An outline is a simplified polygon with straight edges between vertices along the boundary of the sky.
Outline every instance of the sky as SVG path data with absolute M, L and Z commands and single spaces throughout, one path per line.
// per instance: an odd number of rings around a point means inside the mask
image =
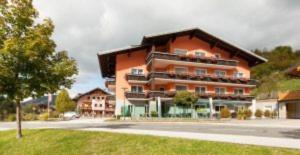
M 105 88 L 103 80 L 100 71 L 97 55 L 101 51 L 139 44 L 144 35 L 189 28 L 198 27 L 225 40 L 249 50 L 260 49 L 266 48 L 271 49 L 280 45 L 289 45 L 296 49 L 300 49 L 300 0 L 242 0 L 244 1 L 230 0 L 223 1 L 217 0 L 110 0 L 34 0 L 34 5 L 39 10 L 40 19 L 49 18 L 53 20 L 55 27 L 53 38 L 57 45 L 57 50 L 67 50 L 70 56 L 77 60 L 79 73 L 76 77 L 76 82 L 69 91 L 71 96 L 88 91 L 96 87 Z

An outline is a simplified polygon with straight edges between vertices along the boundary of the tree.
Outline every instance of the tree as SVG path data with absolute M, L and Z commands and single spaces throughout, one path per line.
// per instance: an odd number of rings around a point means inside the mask
M 55 102 L 56 110 L 61 113 L 68 112 L 66 111 L 71 111 L 75 110 L 75 104 L 70 98 L 67 90 L 65 89 L 63 89 L 58 95 Z
M 50 19 L 45 19 L 39 23 L 35 21 L 38 17 L 38 11 L 32 6 L 32 0 L 0 0 L 0 93 L 8 98 L 16 107 L 17 129 L 17 138 L 22 138 L 21 123 L 21 107 L 20 102 L 24 99 L 30 97 L 38 97 L 48 93 L 53 93 L 63 87 L 69 88 L 74 81 L 73 77 L 77 72 L 77 67 L 74 59 L 69 58 L 66 51 L 60 51 L 58 52 L 55 50 L 56 46 L 55 42 L 51 39 L 54 29 L 54 25 Z
M 176 107 L 176 105 L 190 105 L 192 109 L 195 103 L 196 103 L 198 99 L 195 95 L 195 94 L 192 93 L 187 91 L 179 91 L 177 92 L 176 93 L 176 94 L 173 99 L 173 101 Z

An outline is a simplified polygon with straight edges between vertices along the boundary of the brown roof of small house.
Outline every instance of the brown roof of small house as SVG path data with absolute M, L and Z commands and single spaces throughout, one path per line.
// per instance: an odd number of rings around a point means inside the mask
M 90 94 L 96 91 L 101 91 L 105 94 L 108 95 L 112 95 L 110 93 L 98 87 L 96 88 L 95 88 L 91 90 L 84 93 L 80 93 L 72 99 L 76 101 L 81 97 L 89 94 Z

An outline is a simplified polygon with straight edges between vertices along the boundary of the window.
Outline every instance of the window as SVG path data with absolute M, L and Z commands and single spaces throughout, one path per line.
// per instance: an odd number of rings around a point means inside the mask
M 176 85 L 176 91 L 183 91 L 187 90 L 187 86 L 181 85 Z
M 88 96 L 87 98 L 89 101 L 90 97 L 90 96 Z
M 200 94 L 204 94 L 206 91 L 206 87 L 196 87 L 195 90 L 196 93 Z
M 217 53 L 213 55 L 215 56 L 213 57 L 220 59 L 221 58 L 221 54 Z
M 215 70 L 215 75 L 219 77 L 225 77 L 226 73 L 227 72 L 223 71 L 217 70 L 216 72 Z
M 235 78 L 242 78 L 243 77 L 243 73 L 241 72 L 235 72 L 234 75 Z
M 97 104 L 94 104 L 94 107 L 97 107 Z
M 187 51 L 186 49 L 174 49 L 174 52 L 175 54 L 183 56 L 186 55 Z
M 175 69 L 175 73 L 178 74 L 182 74 L 187 73 L 187 68 L 180 67 L 176 67 Z
M 206 70 L 204 69 L 196 69 L 196 75 L 205 75 L 206 74 Z
M 100 97 L 97 97 L 98 100 L 100 100 Z
M 93 96 L 92 99 L 95 99 L 95 96 Z
M 196 57 L 205 57 L 205 53 L 203 52 L 196 51 L 195 54 Z
M 104 98 L 106 97 L 102 97 L 102 100 L 106 99 Z
M 102 104 L 99 104 L 99 107 L 102 107 Z
M 234 88 L 234 94 L 237 95 L 243 95 L 244 93 L 244 89 L 240 88 L 236 88 L 235 90 Z
M 215 93 L 218 95 L 222 95 L 225 94 L 226 91 L 225 88 L 220 87 L 216 87 L 215 89 Z
M 132 69 L 131 72 L 131 74 L 138 75 L 144 74 L 143 73 L 143 69 Z
M 165 91 L 166 90 L 162 87 L 158 89 L 161 91 Z
M 144 92 L 143 91 L 143 87 L 141 86 L 131 86 L 131 92 L 140 93 Z

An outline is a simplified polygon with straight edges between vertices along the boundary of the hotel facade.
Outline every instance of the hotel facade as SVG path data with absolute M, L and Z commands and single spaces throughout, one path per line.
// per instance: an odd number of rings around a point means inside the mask
M 198 28 L 193 28 L 180 31 L 144 36 L 141 43 L 137 45 L 119 49 L 98 52 L 98 58 L 102 77 L 106 79 L 106 87 L 115 94 L 116 104 L 115 115 L 125 115 L 131 117 L 150 117 L 151 113 L 155 113 L 160 117 L 185 116 L 198 117 L 212 117 L 219 113 L 221 109 L 225 107 L 229 108 L 233 115 L 241 108 L 248 108 L 255 109 L 255 101 L 254 97 L 250 95 L 252 89 L 256 87 L 256 82 L 250 79 L 250 68 L 259 64 L 266 62 L 267 60 L 251 52 L 231 44 Z M 198 100 L 192 108 L 173 104 L 173 98 L 178 91 L 187 91 L 191 92 L 197 96 Z

